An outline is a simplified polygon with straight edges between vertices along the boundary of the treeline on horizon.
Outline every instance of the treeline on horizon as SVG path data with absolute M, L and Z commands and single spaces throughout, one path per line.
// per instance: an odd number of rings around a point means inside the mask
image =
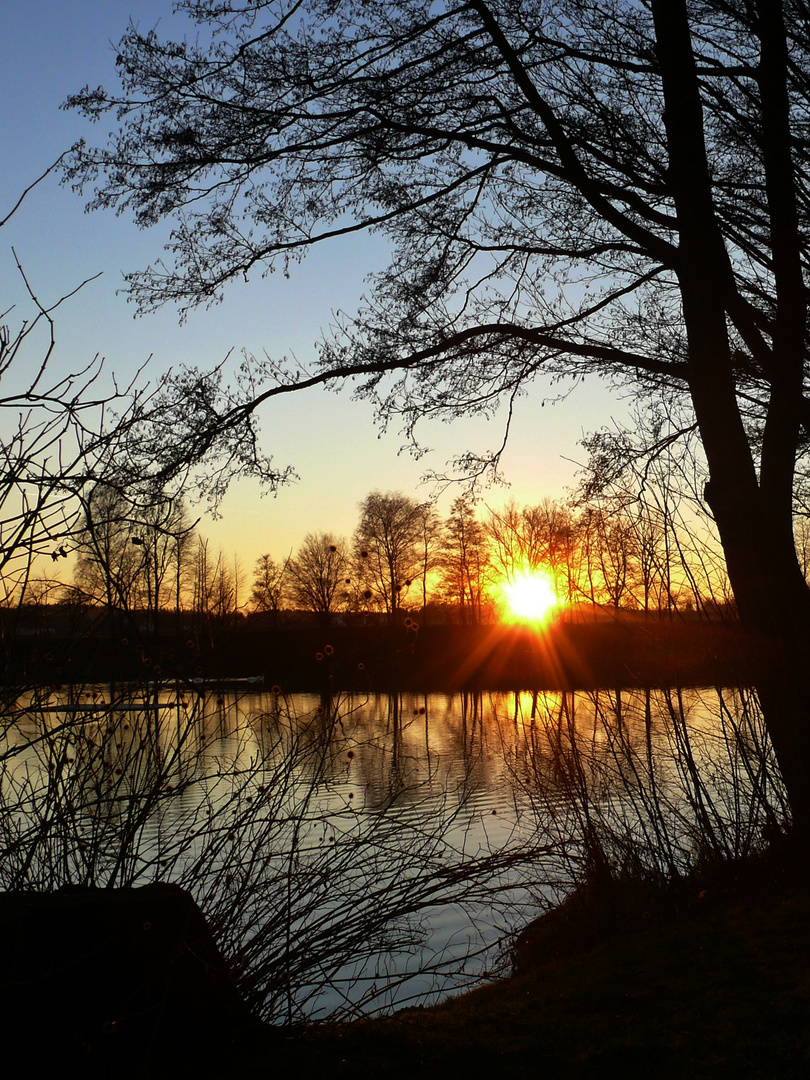
M 250 615 L 271 626 L 301 623 L 399 626 L 409 621 L 487 626 L 505 616 L 503 588 L 523 574 L 542 573 L 549 579 L 559 600 L 559 617 L 570 621 L 599 617 L 600 612 L 734 613 L 726 578 L 710 525 L 679 499 L 629 500 L 614 492 L 606 499 L 543 500 L 532 507 L 510 502 L 498 510 L 476 503 L 469 493 L 456 498 L 444 519 L 431 502 L 418 502 L 401 492 L 371 492 L 361 504 L 357 528 L 350 539 L 328 532 L 308 533 L 297 551 L 280 560 L 267 552 L 257 559 L 250 582 L 238 560 L 215 551 L 198 531 L 182 496 L 162 497 L 146 506 L 129 501 L 120 491 L 100 483 L 89 498 L 73 552 L 61 547 L 50 554 L 54 562 L 75 554 L 72 582 L 28 575 L 15 594 L 7 594 L 6 605 L 27 613 L 26 625 L 34 627 L 37 610 L 52 623 L 57 610 L 100 615 L 128 616 L 142 633 L 205 627 L 212 631 Z

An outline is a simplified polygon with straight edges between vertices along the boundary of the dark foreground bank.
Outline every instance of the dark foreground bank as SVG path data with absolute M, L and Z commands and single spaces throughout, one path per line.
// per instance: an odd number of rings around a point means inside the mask
M 503 1077 L 583 1078 L 646 1077 L 698 1080 L 702 1078 L 803 1078 L 810 1075 L 810 898 L 806 874 L 771 861 L 714 876 L 658 896 L 633 889 L 606 909 L 603 899 L 554 914 L 529 928 L 519 945 L 514 976 L 431 1009 L 403 1011 L 390 1018 L 304 1032 L 252 1057 L 243 1076 L 283 1075 L 289 1071 L 308 1078 Z
M 131 1077 L 187 1076 L 336 1078 L 513 1077 L 799 1078 L 810 1075 L 810 895 L 806 869 L 794 859 L 772 856 L 654 892 L 631 881 L 577 896 L 527 929 L 516 944 L 513 976 L 433 1008 L 405 1010 L 387 1018 L 287 1032 L 262 1027 L 239 1006 L 237 985 L 187 894 L 156 889 L 56 898 L 4 897 L 4 1061 L 33 1075 L 49 1075 L 57 1069 L 69 1075 Z

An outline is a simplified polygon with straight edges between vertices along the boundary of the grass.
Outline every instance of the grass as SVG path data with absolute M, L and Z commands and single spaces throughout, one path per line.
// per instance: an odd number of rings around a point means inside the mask
M 538 922 L 523 936 L 516 975 L 431 1008 L 405 1010 L 390 1017 L 307 1029 L 292 1035 L 264 1035 L 233 1075 L 250 1076 L 278 1075 L 288 1069 L 308 1078 L 493 1077 L 593 1078 L 610 1076 L 670 1078 L 789 1078 L 810 1076 L 810 887 L 803 871 L 789 871 L 769 857 L 753 867 L 739 867 L 717 878 L 685 883 L 662 896 L 649 895 L 649 908 L 595 925 L 591 901 Z

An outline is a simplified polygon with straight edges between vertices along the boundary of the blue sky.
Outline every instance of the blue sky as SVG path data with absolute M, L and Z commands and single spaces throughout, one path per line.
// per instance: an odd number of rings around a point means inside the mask
M 136 319 L 121 290 L 123 272 L 140 268 L 160 255 L 165 230 L 138 231 L 128 219 L 107 213 L 84 214 L 83 200 L 48 177 L 0 234 L 0 312 L 19 304 L 4 320 L 11 324 L 22 311 L 23 292 L 10 250 L 13 245 L 37 293 L 48 303 L 94 274 L 102 273 L 58 312 L 56 365 L 60 371 L 74 368 L 100 353 L 121 381 L 151 356 L 150 369 L 155 375 L 181 363 L 209 366 L 220 362 L 230 351 L 295 355 L 305 363 L 313 357 L 313 345 L 337 308 L 354 312 L 367 274 L 385 262 L 383 242 L 358 237 L 313 252 L 288 281 L 278 274 L 230 289 L 222 305 L 192 314 L 182 327 L 173 309 Z M 223 503 L 221 521 L 202 520 L 200 529 L 229 554 L 237 551 L 246 571 L 263 551 L 283 558 L 310 530 L 349 535 L 356 524 L 358 504 L 371 489 L 398 490 L 425 500 L 433 490 L 419 481 L 426 468 L 441 470 L 449 456 L 472 445 L 487 450 L 500 443 L 499 425 L 478 420 L 427 426 L 422 434 L 434 453 L 418 462 L 397 453 L 402 441 L 396 431 L 379 438 L 368 406 L 350 401 L 349 395 L 317 391 L 266 410 L 261 421 L 266 447 L 278 464 L 293 464 L 301 480 L 275 497 L 261 498 L 254 484 L 239 483 Z M 23 188 L 79 137 L 102 139 L 106 122 L 93 126 L 58 108 L 67 95 L 85 85 L 110 84 L 114 81 L 114 46 L 131 18 L 145 30 L 158 24 L 168 37 L 178 35 L 169 0 L 26 0 L 4 6 L 0 59 L 0 217 L 5 216 Z M 625 414 L 624 404 L 596 379 L 561 404 L 541 408 L 545 388 L 540 384 L 519 404 L 503 469 L 512 487 L 491 491 L 485 500 L 493 506 L 511 497 L 524 505 L 563 495 L 574 482 L 582 434 Z M 439 509 L 446 513 L 454 490 L 441 497 Z

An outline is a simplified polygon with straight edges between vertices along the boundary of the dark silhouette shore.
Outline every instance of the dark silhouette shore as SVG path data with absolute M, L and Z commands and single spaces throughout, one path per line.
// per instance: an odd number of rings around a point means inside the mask
M 57 1067 L 89 1076 L 149 1077 L 175 1075 L 257 1078 L 289 1073 L 315 1080 L 339 1077 L 368 1078 L 545 1077 L 573 1080 L 616 1075 L 687 1080 L 804 1078 L 810 1061 L 810 892 L 806 867 L 783 848 L 743 863 L 707 868 L 691 878 L 654 890 L 630 878 L 615 881 L 607 893 L 584 889 L 525 929 L 513 947 L 511 975 L 433 1007 L 404 1009 L 386 1017 L 291 1029 L 263 1026 L 239 1008 L 237 988 L 188 895 L 170 887 L 43 896 L 3 897 L 2 918 L 12 946 L 6 965 L 6 991 L 14 990 L 5 1053 L 7 1062 L 30 1072 Z
M 47 634 L 7 635 L 4 645 L 6 681 L 13 684 L 162 680 L 221 683 L 252 678 L 254 687 L 282 691 L 414 691 L 437 692 L 592 688 L 602 686 L 728 685 L 750 683 L 757 669 L 768 663 L 768 643 L 747 639 L 734 620 L 673 619 L 625 612 L 591 621 L 560 622 L 543 629 L 520 626 L 417 625 L 409 619 L 403 627 L 335 625 L 268 625 L 259 619 L 242 620 L 213 632 L 188 629 L 178 634 L 169 627 L 157 634 L 140 634 L 137 627 L 99 627 L 96 632 L 73 636 L 60 627 Z

